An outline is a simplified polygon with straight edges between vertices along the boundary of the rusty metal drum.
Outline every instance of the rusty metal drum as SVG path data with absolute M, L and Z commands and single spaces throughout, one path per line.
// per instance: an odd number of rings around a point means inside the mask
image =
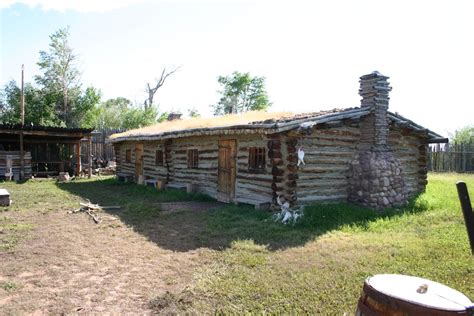
M 411 315 L 428 316 L 442 316 L 459 315 L 474 316 L 474 305 L 472 301 L 462 293 L 444 285 L 433 281 L 417 277 L 411 276 L 391 274 L 380 274 L 366 279 L 357 307 L 356 316 L 407 316 Z

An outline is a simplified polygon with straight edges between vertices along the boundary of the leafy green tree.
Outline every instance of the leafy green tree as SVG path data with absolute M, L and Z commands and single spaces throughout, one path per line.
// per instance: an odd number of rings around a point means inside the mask
M 69 44 L 69 28 L 61 28 L 50 36 L 49 51 L 40 51 L 40 57 L 38 65 L 43 75 L 35 75 L 35 81 L 41 88 L 45 99 L 54 107 L 61 122 L 67 126 L 76 126 L 81 122 L 74 116 L 79 113 L 83 113 L 84 107 L 88 108 L 87 102 L 91 101 L 90 97 L 93 91 L 88 91 L 82 92 L 80 82 L 80 73 L 76 65 L 78 57 L 74 54 L 73 50 Z M 91 98 L 96 99 L 97 93 Z
M 265 86 L 265 77 L 253 77 L 248 73 L 233 72 L 231 76 L 220 76 L 218 79 L 218 83 L 222 86 L 222 90 L 220 91 L 221 97 L 218 103 L 212 106 L 215 115 L 219 115 L 237 113 L 256 110 L 266 110 L 271 104 L 269 101 Z
M 147 126 L 166 118 L 167 114 L 165 113 L 159 116 L 155 107 L 139 107 L 133 106 L 131 102 L 127 99 L 119 96 L 118 98 L 110 99 L 93 107 L 87 114 L 84 122 L 84 126 L 99 129 L 132 129 Z
M 25 125 L 49 125 L 53 126 L 61 124 L 60 123 L 51 104 L 46 96 L 42 92 L 42 91 L 36 88 L 30 83 L 26 83 L 24 87 L 25 99 Z M 13 79 L 5 85 L 0 91 L 0 120 L 2 123 L 13 124 L 20 124 L 20 112 L 21 90 Z
M 452 138 L 451 142 L 455 144 L 467 144 L 473 142 L 474 144 L 474 125 L 470 125 L 461 128 L 455 131 L 455 134 L 450 138 Z
M 123 128 L 128 129 L 138 128 L 146 126 L 151 125 L 157 122 L 157 114 L 158 116 L 157 110 L 153 107 L 149 107 L 147 108 L 133 108 L 129 109 L 123 113 L 121 118 L 122 120 L 122 124 Z

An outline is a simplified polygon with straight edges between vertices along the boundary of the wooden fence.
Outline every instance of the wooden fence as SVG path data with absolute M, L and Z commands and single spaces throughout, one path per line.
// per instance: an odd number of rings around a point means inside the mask
M 438 172 L 451 172 L 470 173 L 474 173 L 474 140 L 469 143 L 450 145 L 451 144 L 442 145 L 438 144 L 429 148 L 428 157 L 428 170 Z
M 106 138 L 111 135 L 115 133 L 123 132 L 125 130 L 115 129 L 108 129 L 104 130 L 95 130 L 92 134 L 92 144 L 91 153 L 94 160 L 100 160 L 105 162 L 115 160 L 115 153 L 112 144 L 106 142 Z M 89 148 L 87 140 L 82 140 L 81 145 L 81 163 L 84 165 L 88 165 Z

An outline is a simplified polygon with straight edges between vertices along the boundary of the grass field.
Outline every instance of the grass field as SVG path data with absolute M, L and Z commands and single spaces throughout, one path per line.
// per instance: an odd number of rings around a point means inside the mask
M 189 200 L 208 203 L 210 199 L 201 195 L 188 195 L 180 191 L 159 192 L 142 186 L 119 183 L 112 179 L 82 180 L 66 184 L 57 184 L 52 181 L 29 181 L 22 184 L 4 183 L 0 186 L 10 190 L 14 204 L 0 211 L 0 314 L 10 314 L 39 312 L 48 313 L 101 312 L 142 313 L 155 312 L 290 313 L 353 314 L 364 279 L 378 273 L 401 273 L 429 278 L 459 290 L 474 300 L 474 257 L 470 255 L 469 245 L 454 183 L 462 178 L 474 193 L 474 175 L 430 174 L 428 189 L 406 208 L 379 213 L 360 207 L 344 204 L 317 205 L 306 208 L 303 220 L 295 226 L 287 226 L 271 222 L 270 214 L 245 206 L 221 206 L 212 210 L 160 212 L 160 202 Z M 105 205 L 121 205 L 123 210 L 99 214 L 103 222 L 97 226 L 84 214 L 66 214 L 85 199 Z

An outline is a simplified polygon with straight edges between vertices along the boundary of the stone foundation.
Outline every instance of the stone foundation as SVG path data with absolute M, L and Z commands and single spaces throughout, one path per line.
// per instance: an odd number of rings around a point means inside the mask
M 357 154 L 350 167 L 350 171 L 349 184 L 351 188 L 349 196 L 349 201 L 361 204 L 376 209 L 380 209 L 399 206 L 406 204 L 407 198 L 401 165 L 391 151 L 368 151 Z

